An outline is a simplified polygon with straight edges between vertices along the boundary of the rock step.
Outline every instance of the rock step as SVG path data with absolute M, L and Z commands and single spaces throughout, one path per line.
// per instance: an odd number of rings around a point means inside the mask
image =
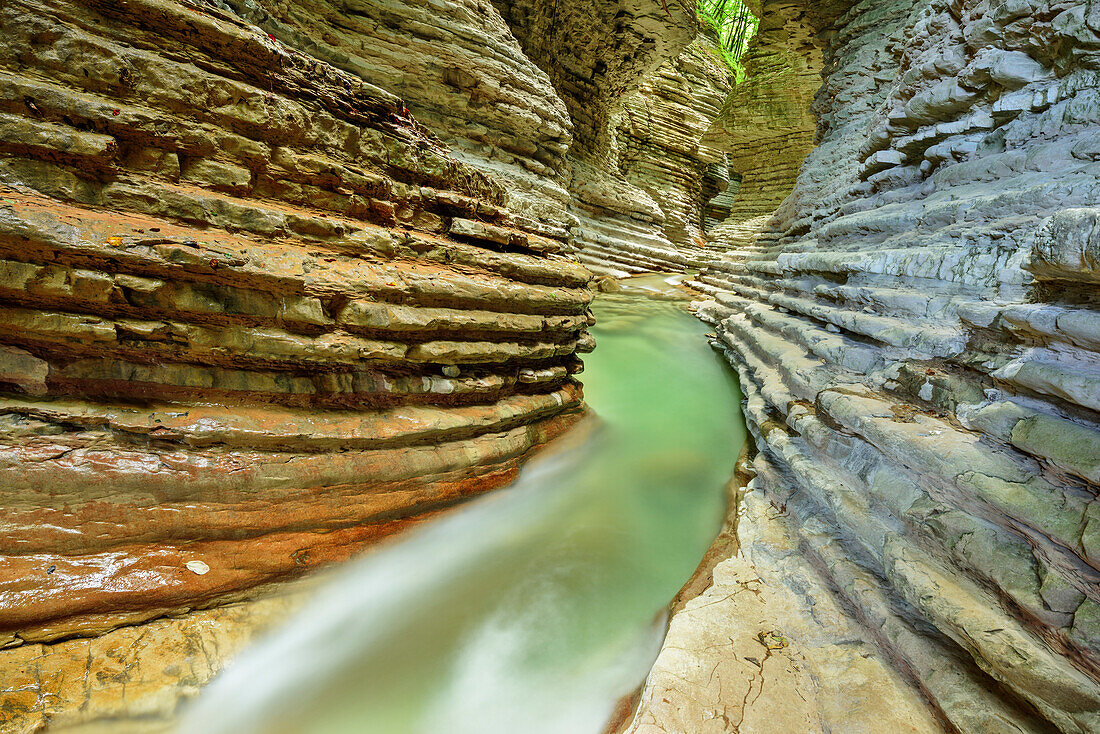
M 746 396 L 749 414 L 753 416 L 752 423 L 767 436 L 768 447 L 773 447 L 774 451 L 786 451 L 783 447 L 788 445 L 786 438 L 779 440 L 776 431 L 782 431 L 772 423 L 767 422 L 767 405 L 801 405 L 797 401 L 786 398 L 766 381 L 757 385 L 752 376 L 767 375 L 772 372 L 766 365 L 773 364 L 791 365 L 789 370 L 785 369 L 783 373 L 793 375 L 806 375 L 807 367 L 800 366 L 800 362 L 805 362 L 789 352 L 780 355 L 766 351 L 760 352 L 761 343 L 757 342 L 755 347 L 740 341 L 741 337 L 758 338 L 753 331 L 737 330 L 737 339 L 730 343 L 733 350 L 727 354 L 738 361 L 745 359 L 749 360 L 741 363 L 742 381 Z M 1011 563 L 1004 555 L 1003 549 L 1000 556 L 969 556 L 961 559 L 970 565 L 988 563 L 984 572 L 995 578 L 1000 577 L 1003 583 L 1013 586 L 1022 578 L 1036 578 L 1040 575 L 1032 571 L 1022 575 L 1010 573 L 1005 576 L 1005 570 Z M 885 471 L 881 476 L 892 477 L 890 481 L 897 482 L 895 470 L 890 468 L 890 463 L 882 463 L 874 449 L 883 449 L 880 443 L 874 441 L 861 451 L 855 451 L 850 440 L 842 441 L 835 452 L 828 452 L 840 458 L 848 456 L 845 460 L 845 465 L 852 466 L 851 461 L 860 461 L 854 457 L 864 456 L 882 464 Z M 802 478 L 797 485 L 816 492 L 818 487 L 831 486 L 836 485 L 835 477 L 845 475 L 842 469 L 837 469 L 827 476 L 825 472 L 821 472 L 815 468 L 820 463 L 818 459 L 804 459 L 800 460 L 809 468 L 805 470 L 822 474 L 818 479 Z M 832 431 L 814 419 L 812 413 L 800 407 L 796 413 L 792 412 L 787 421 L 804 434 L 810 429 L 819 435 L 823 433 L 833 436 Z M 868 488 L 860 488 L 844 505 L 845 518 L 850 521 L 855 519 L 855 508 L 862 500 L 863 495 L 868 492 Z M 1016 543 L 1020 550 L 1014 557 L 1010 552 L 1009 557 L 1023 558 L 1033 563 L 1029 545 L 1021 544 L 1009 534 L 1001 542 Z M 852 529 L 852 537 L 861 542 L 866 542 L 871 538 L 881 538 L 883 532 L 857 528 Z M 1037 588 L 1031 590 L 1032 601 L 1026 605 L 1038 610 L 1040 615 L 1049 615 L 1044 602 L 1039 599 Z M 939 447 L 950 446 L 968 445 L 960 433 L 947 439 L 935 439 Z M 1045 664 L 1065 665 L 1061 660 L 1041 651 L 1045 649 L 1044 643 L 1034 643 L 1040 645 L 1032 655 L 1047 656 Z M 861 435 L 861 431 L 843 420 L 831 407 L 831 402 L 827 401 L 823 405 L 829 411 L 831 420 L 840 420 L 848 429 L 855 429 L 857 435 Z M 903 459 L 900 464 L 921 472 L 919 476 L 926 477 L 931 469 L 914 465 L 912 461 Z M 971 463 L 980 460 L 976 454 L 969 459 L 960 461 L 957 465 L 978 468 L 981 464 Z M 1062 673 L 1058 680 L 1065 681 L 1068 674 L 1070 681 L 1077 675 L 1078 684 L 1088 680 L 1075 673 Z M 1067 644 L 1065 633 L 1057 630 L 1050 630 L 1051 637 L 1060 638 L 1062 645 Z M 889 492 L 884 499 L 889 503 L 899 490 L 895 487 L 888 490 L 884 485 L 883 489 Z M 937 435 L 950 432 L 946 428 L 946 424 L 941 424 L 944 428 L 929 431 L 924 429 L 925 433 Z M 888 425 L 892 419 L 876 419 L 865 416 L 864 421 L 875 420 Z M 914 484 L 912 489 L 902 495 L 912 497 L 918 485 Z M 846 397 L 844 392 L 831 393 L 824 390 L 823 395 L 833 394 Z M 933 538 L 942 536 L 943 529 L 935 531 Z M 859 410 L 859 414 L 868 416 L 866 407 Z M 1070 617 L 1062 617 L 1062 624 L 1067 623 Z M 954 475 L 950 474 L 945 477 L 945 483 Z M 807 388 L 803 387 L 795 389 L 800 393 Z M 727 319 L 721 326 L 728 325 L 731 320 Z M 962 507 L 971 507 L 964 500 Z M 877 411 L 871 410 L 869 414 L 874 415 Z M 1006 470 L 1002 469 L 998 471 L 1003 475 Z M 904 548 L 909 548 L 910 544 L 903 544 Z M 805 384 L 798 380 L 794 384 Z M 1089 681 L 1090 685 L 1095 686 L 1095 682 Z M 1066 557 L 1072 561 L 1072 556 Z M 727 333 L 720 330 L 720 334 Z M 924 532 L 930 530 L 925 527 Z M 805 364 L 811 365 L 812 361 Z

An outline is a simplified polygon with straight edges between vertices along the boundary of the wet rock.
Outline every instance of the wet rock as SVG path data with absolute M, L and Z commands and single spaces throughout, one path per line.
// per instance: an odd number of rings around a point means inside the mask
M 6 40 L 0 56 L 5 82 L 0 93 L 0 479 L 5 530 L 0 547 L 0 636 L 7 645 L 90 636 L 246 596 L 253 590 L 342 559 L 439 507 L 510 481 L 527 455 L 573 423 L 582 411 L 579 385 L 568 376 L 576 350 L 590 349 L 588 272 L 569 257 L 564 197 L 522 217 L 509 210 L 513 176 L 540 178 L 552 190 L 571 134 L 563 105 L 491 6 L 456 3 L 429 12 L 436 29 L 419 24 L 430 10 L 365 5 L 344 24 L 330 24 L 331 4 L 209 3 L 20 0 L 0 8 Z M 479 138 L 514 153 L 504 166 L 474 154 Z M 402 77 L 401 97 L 386 89 Z
M 747 418 L 757 445 L 755 503 L 776 512 L 755 514 L 747 531 L 755 537 L 773 523 L 787 526 L 859 630 L 891 666 L 907 675 L 938 716 L 959 731 L 1090 731 L 1100 725 L 1100 670 L 1093 613 L 1100 587 L 1096 518 L 1099 344 L 1093 340 L 1095 205 L 1100 179 L 1087 149 L 1098 125 L 1093 51 L 1074 40 L 1094 33 L 1080 16 L 1046 5 L 896 1 L 830 9 L 797 4 L 822 58 L 823 82 L 813 105 L 818 145 L 807 155 L 789 197 L 754 229 L 714 233 L 728 250 L 693 282 L 711 298 L 695 305 L 740 373 Z M 768 562 L 751 557 L 762 578 Z
M 601 276 L 596 279 L 596 287 L 600 292 L 611 293 L 621 292 L 623 287 L 619 279 L 609 276 Z
M 246 646 L 265 631 L 282 622 L 305 601 L 310 585 L 299 588 L 292 585 L 258 600 L 230 604 L 214 609 L 192 611 L 185 615 L 157 620 L 138 627 L 125 627 L 92 639 L 71 639 L 47 645 L 27 644 L 4 652 L 4 665 L 0 667 L 0 696 L 5 704 L 0 719 L 6 730 L 21 734 L 45 730 L 66 732 L 107 731 L 161 732 L 173 730 L 180 706 L 188 701 Z

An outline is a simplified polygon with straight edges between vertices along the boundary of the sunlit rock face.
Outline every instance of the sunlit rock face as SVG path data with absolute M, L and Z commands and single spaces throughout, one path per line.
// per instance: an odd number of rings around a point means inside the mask
M 575 352 L 590 348 L 588 272 L 565 254 L 564 221 L 550 227 L 508 212 L 503 180 L 458 159 L 387 90 L 371 56 L 350 56 L 354 26 L 303 46 L 319 3 L 276 23 L 251 4 L 263 27 L 214 4 L 145 0 L 119 2 L 5 2 L 0 49 L 0 427 L 0 645 L 86 635 L 239 597 L 262 585 L 341 558 L 428 511 L 511 480 L 523 456 L 570 424 L 581 407 Z M 537 127 L 549 141 L 568 139 L 565 117 L 541 92 L 546 77 L 519 57 L 499 62 L 497 81 L 523 67 L 535 92 L 514 115 L 517 140 Z M 468 158 L 474 135 L 458 140 L 448 107 L 433 117 Z M 487 6 L 485 26 L 503 39 L 501 19 Z M 471 53 L 468 39 L 449 47 L 452 54 Z
M 701 307 L 741 375 L 750 427 L 757 440 L 755 489 L 796 532 L 797 546 L 893 663 L 925 696 L 938 716 L 957 731 L 1096 731 L 1100 726 L 1100 478 L 1100 324 L 1096 296 L 1100 232 L 1100 7 L 1093 2 L 866 1 L 813 22 L 823 53 L 824 82 L 814 104 L 819 143 L 806 159 L 793 191 L 751 247 L 733 249 L 698 279 L 714 299 Z

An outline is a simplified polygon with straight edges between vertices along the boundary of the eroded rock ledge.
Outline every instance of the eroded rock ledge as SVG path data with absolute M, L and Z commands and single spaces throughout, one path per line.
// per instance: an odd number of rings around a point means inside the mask
M 236 598 L 264 584 L 343 557 L 422 513 L 511 480 L 524 455 L 572 423 L 581 408 L 576 352 L 590 349 L 588 272 L 567 255 L 566 229 L 509 213 L 501 180 L 456 159 L 393 95 L 355 72 L 365 60 L 334 65 L 339 37 L 321 54 L 293 44 L 305 37 L 288 25 L 266 31 L 215 3 L 132 0 L 120 3 L 18 0 L 0 7 L 5 42 L 0 50 L 0 467 L 3 537 L 0 543 L 0 644 L 65 639 Z M 568 137 L 560 119 L 550 138 Z M 304 26 L 318 5 L 299 10 Z M 550 122 L 558 112 L 532 107 Z
M 1100 323 L 1095 295 L 1100 234 L 1100 95 L 1100 8 L 1091 2 L 860 2 L 811 19 L 823 49 L 824 83 L 814 104 L 820 143 L 806 159 L 793 192 L 752 243 L 729 242 L 730 251 L 705 270 L 696 284 L 714 298 L 698 306 L 741 376 L 748 422 L 759 447 L 748 555 L 759 575 L 791 588 L 831 594 L 858 624 L 859 633 L 929 702 L 942 727 L 957 732 L 1063 731 L 1083 734 L 1100 728 L 1100 479 Z M 807 587 L 775 573 L 762 538 L 774 522 L 782 524 L 820 581 Z M 715 731 L 747 731 L 728 724 L 709 726 Z
M 703 178 L 709 164 L 726 162 L 722 153 L 699 142 L 717 114 L 732 85 L 732 73 L 718 54 L 714 33 L 703 27 L 696 39 L 673 60 L 661 66 L 644 79 L 638 90 L 623 99 L 621 111 L 614 116 L 612 146 L 614 175 L 611 184 L 587 169 L 577 169 L 574 174 L 575 207 L 581 219 L 577 232 L 580 259 L 595 271 L 623 275 L 655 271 L 679 272 L 706 262 L 702 229 Z

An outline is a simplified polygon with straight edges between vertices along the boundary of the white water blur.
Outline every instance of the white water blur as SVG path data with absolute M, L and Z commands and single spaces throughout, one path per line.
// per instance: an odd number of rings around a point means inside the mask
M 703 326 L 673 304 L 631 296 L 603 296 L 596 304 L 598 349 L 586 360 L 585 393 L 600 421 L 589 420 L 545 456 L 529 464 L 513 486 L 466 505 L 341 568 L 287 625 L 244 653 L 201 696 L 182 721 L 181 732 L 209 734 L 374 734 L 599 734 L 619 700 L 640 685 L 657 652 L 663 633 L 663 608 L 689 576 L 721 524 L 724 485 L 744 438 L 732 376 L 702 338 Z

